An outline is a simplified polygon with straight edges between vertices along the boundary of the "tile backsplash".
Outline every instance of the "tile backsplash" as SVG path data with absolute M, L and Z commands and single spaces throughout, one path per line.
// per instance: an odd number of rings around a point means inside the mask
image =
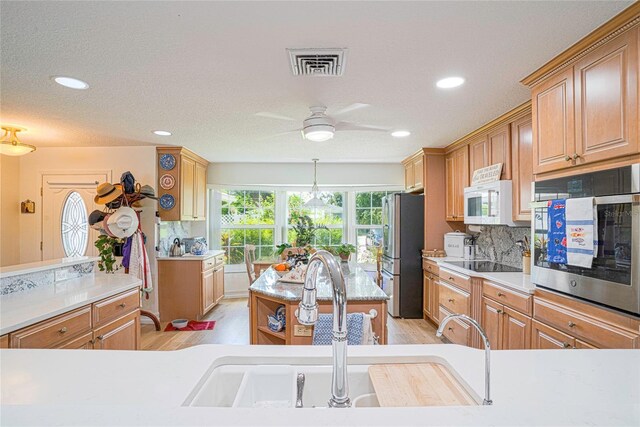
M 47 270 L 23 274 L 7 277 L 0 279 L 0 295 L 7 295 L 32 289 L 42 286 L 52 285 L 56 281 L 66 280 L 89 275 L 94 273 L 95 263 L 93 260 L 88 262 L 69 266 L 55 267 Z
M 492 261 L 508 265 L 522 269 L 522 255 L 520 249 L 516 246 L 515 242 L 519 240 L 523 240 L 525 236 L 531 239 L 531 227 L 486 226 L 481 226 L 481 232 L 478 236 L 477 243 L 478 258 L 487 258 Z
M 182 239 L 187 237 L 204 236 L 206 237 L 206 221 L 200 221 L 194 222 L 192 221 L 160 221 L 158 224 L 158 238 L 157 242 L 158 256 L 167 256 L 175 238 Z

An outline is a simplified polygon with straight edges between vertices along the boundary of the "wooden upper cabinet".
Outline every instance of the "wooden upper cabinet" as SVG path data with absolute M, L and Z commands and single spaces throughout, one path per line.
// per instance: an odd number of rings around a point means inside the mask
M 628 31 L 586 55 L 574 65 L 575 92 L 576 150 L 577 157 L 576 164 L 590 163 L 638 153 L 638 28 L 634 31 Z
M 424 189 L 424 155 L 421 151 L 411 156 L 403 161 L 405 184 L 405 191 L 410 192 L 419 192 Z
M 186 219 L 187 218 L 194 218 L 195 190 L 195 161 L 182 155 L 181 162 L 181 179 L 180 183 L 181 187 L 181 217 Z
M 570 166 L 575 149 L 574 128 L 574 120 L 573 73 L 572 69 L 567 69 L 557 73 L 532 88 L 533 139 L 536 143 L 532 146 L 534 159 L 533 168 L 535 174 L 562 169 Z
M 207 175 L 207 166 L 200 163 L 195 163 L 195 182 L 194 189 L 195 187 L 194 202 L 194 219 L 201 220 L 206 219 L 206 197 Z
M 484 167 L 489 166 L 489 161 L 488 144 L 487 137 L 483 135 L 483 137 L 469 143 L 469 170 L 470 176 L 473 176 L 474 171 Z
M 512 219 L 515 221 L 531 221 L 531 212 L 530 203 L 532 195 L 533 167 L 533 149 L 532 120 L 530 115 L 515 121 L 511 124 L 512 142 L 512 183 L 513 187 L 512 202 Z
M 505 124 L 489 133 L 487 138 L 488 144 L 489 161 L 487 166 L 499 163 L 503 164 L 502 172 L 500 179 L 505 180 L 511 179 L 511 141 L 510 128 L 509 124 Z
M 469 147 L 465 145 L 446 155 L 445 160 L 446 190 L 445 198 L 446 200 L 446 219 L 449 221 L 464 221 L 464 188 L 469 186 Z

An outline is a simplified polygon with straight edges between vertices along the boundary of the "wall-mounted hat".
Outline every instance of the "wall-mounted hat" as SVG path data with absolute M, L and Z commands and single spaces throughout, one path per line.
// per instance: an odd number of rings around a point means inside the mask
M 119 238 L 125 238 L 134 234 L 138 228 L 139 221 L 136 212 L 132 209 L 128 207 L 121 207 L 108 218 L 107 223 L 108 232 Z
M 106 214 L 102 211 L 98 210 L 94 210 L 89 216 L 88 221 L 89 225 L 92 226 L 97 223 L 103 221 Z
M 145 185 L 140 188 L 140 194 L 144 195 L 145 197 L 157 200 L 154 189 L 149 185 Z
M 109 229 L 108 225 L 108 221 L 111 215 L 112 214 L 106 214 L 104 219 L 102 223 L 102 230 L 110 237 L 116 237 Z
M 122 189 L 121 185 L 114 185 L 110 183 L 103 183 L 98 186 L 96 190 L 97 194 L 94 199 L 95 203 L 100 204 L 106 204 L 113 201 L 122 195 Z

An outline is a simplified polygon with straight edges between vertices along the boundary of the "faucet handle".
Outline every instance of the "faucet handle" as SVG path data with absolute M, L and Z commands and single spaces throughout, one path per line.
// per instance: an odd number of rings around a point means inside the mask
M 298 309 L 295 310 L 295 315 L 301 325 L 313 325 L 317 322 L 318 316 L 318 305 L 316 304 L 313 306 L 309 306 L 301 302 Z

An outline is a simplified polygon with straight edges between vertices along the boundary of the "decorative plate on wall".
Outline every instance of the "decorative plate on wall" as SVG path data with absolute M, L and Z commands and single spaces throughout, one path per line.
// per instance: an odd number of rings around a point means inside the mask
M 159 162 L 162 169 L 167 170 L 171 170 L 175 167 L 176 161 L 175 157 L 171 154 L 162 154 L 160 158 Z
M 175 205 L 175 200 L 173 196 L 169 194 L 164 194 L 160 197 L 159 201 L 159 204 L 163 209 L 168 210 L 172 209 Z
M 160 185 L 162 189 L 169 190 L 173 188 L 175 184 L 175 179 L 172 175 L 168 174 L 165 174 L 161 176 L 160 181 Z

